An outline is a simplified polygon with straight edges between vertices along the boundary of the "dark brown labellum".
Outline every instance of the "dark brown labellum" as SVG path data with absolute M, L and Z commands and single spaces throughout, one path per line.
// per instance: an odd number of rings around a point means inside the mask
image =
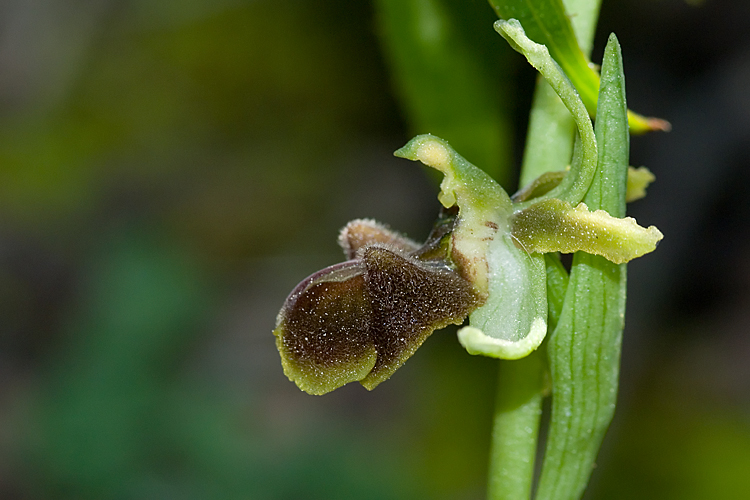
M 450 267 L 447 260 L 439 259 L 441 244 L 447 232 L 445 219 L 422 249 L 407 252 L 403 245 L 394 245 L 380 242 L 350 245 L 345 251 L 357 246 L 356 259 L 332 266 L 308 277 L 290 294 L 279 315 L 274 333 L 286 375 L 302 389 L 312 394 L 323 394 L 352 381 L 359 381 L 369 390 L 390 377 L 433 331 L 452 323 L 459 324 L 480 302 L 479 295 L 471 284 Z M 434 257 L 428 260 L 420 260 L 413 254 Z M 380 239 L 386 232 L 376 231 L 376 239 Z

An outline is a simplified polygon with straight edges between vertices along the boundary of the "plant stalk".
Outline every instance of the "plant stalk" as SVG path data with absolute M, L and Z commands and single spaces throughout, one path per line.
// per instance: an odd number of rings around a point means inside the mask
M 488 500 L 518 500 L 531 498 L 534 481 L 534 466 L 537 450 L 539 429 L 547 368 L 545 348 L 523 359 L 514 361 L 500 361 L 495 414 L 493 420 L 488 491 Z M 563 169 L 569 164 L 573 150 L 574 121 L 568 111 L 546 81 L 539 77 L 535 91 L 520 178 L 521 188 L 545 172 Z M 568 14 L 575 14 L 573 28 L 584 53 L 589 56 L 599 13 L 601 0 L 562 0 Z M 548 287 L 553 287 L 557 296 L 564 295 L 568 277 L 557 261 L 557 266 L 547 262 L 548 275 L 556 279 L 548 279 Z M 556 325 L 550 322 L 548 331 L 553 331 Z M 550 310 L 556 301 L 549 297 Z M 558 309 L 554 315 L 555 323 L 560 314 Z
M 495 412 L 493 420 L 492 445 L 490 460 L 489 489 L 488 498 L 492 500 L 516 500 L 530 497 L 533 477 L 544 388 L 545 358 L 546 354 L 538 350 L 523 359 L 511 361 L 501 361 L 499 367 L 499 378 Z

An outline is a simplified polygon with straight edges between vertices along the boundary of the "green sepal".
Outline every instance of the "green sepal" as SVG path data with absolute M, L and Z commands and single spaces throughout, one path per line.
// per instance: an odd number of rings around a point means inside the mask
M 480 354 L 501 359 L 516 359 L 524 357 L 536 349 L 545 338 L 547 331 L 547 305 L 546 274 L 543 254 L 530 254 L 515 245 L 511 234 L 497 234 L 490 244 L 487 258 L 489 267 L 489 295 L 486 303 L 470 314 L 470 326 L 461 329 L 458 333 L 459 341 L 470 354 Z
M 516 359 L 528 355 L 540 345 L 547 332 L 546 278 L 544 261 L 542 255 L 531 255 L 514 244 L 509 221 L 513 209 L 510 199 L 503 189 L 486 174 L 460 156 L 443 140 L 431 135 L 421 135 L 396 152 L 396 156 L 419 161 L 444 173 L 439 199 L 445 207 L 459 206 L 459 214 L 452 236 L 450 257 L 464 277 L 473 283 L 486 299 L 485 303 L 470 314 L 470 326 L 459 330 L 459 340 L 469 353 L 505 359 Z
M 574 205 L 581 201 L 585 195 L 596 171 L 598 152 L 593 127 L 585 106 L 578 93 L 560 67 L 551 56 L 547 47 L 534 42 L 527 35 L 518 20 L 511 19 L 507 21 L 499 20 L 494 24 L 495 30 L 505 38 L 513 49 L 525 56 L 528 61 L 546 80 L 572 115 L 578 131 L 578 139 L 571 168 L 557 186 L 540 197 L 543 199 L 556 198 Z M 529 202 L 523 202 L 518 208 L 528 206 Z

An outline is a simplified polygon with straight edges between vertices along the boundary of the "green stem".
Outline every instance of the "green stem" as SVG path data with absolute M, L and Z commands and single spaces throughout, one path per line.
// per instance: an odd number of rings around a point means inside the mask
M 514 500 L 530 498 L 537 446 L 537 442 L 544 389 L 545 353 L 536 351 L 523 359 L 510 361 L 501 361 L 499 367 L 499 379 L 495 413 L 493 423 L 488 496 L 489 500 Z
M 495 412 L 493 422 L 488 494 L 490 500 L 516 500 L 530 497 L 532 489 L 539 427 L 543 398 L 549 392 L 547 378 L 546 353 L 543 347 L 523 359 L 500 362 Z M 554 330 L 560 317 L 569 276 L 556 255 L 545 255 L 548 285 L 549 329 Z
M 534 469 L 542 404 L 545 391 L 544 380 L 547 368 L 543 358 L 547 353 L 540 350 L 521 360 L 500 361 L 496 408 L 493 423 L 488 495 L 489 500 L 517 500 L 530 498 L 534 479 Z M 570 113 L 543 77 L 538 79 L 530 116 L 530 121 L 520 178 L 521 187 L 527 184 L 543 173 L 564 169 L 570 162 L 573 149 L 574 121 Z M 568 13 L 575 13 L 573 26 L 581 46 L 586 54 L 590 53 L 595 28 L 599 12 L 600 0 L 563 0 Z M 567 284 L 567 275 L 557 259 L 547 257 L 550 332 L 555 328 Z

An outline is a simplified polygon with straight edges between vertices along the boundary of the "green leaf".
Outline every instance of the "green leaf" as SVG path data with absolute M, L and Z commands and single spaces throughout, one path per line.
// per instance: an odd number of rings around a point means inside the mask
M 558 254 L 545 254 L 545 260 L 547 272 L 548 310 L 549 330 L 553 332 L 559 321 L 569 280 L 569 276 L 567 271 L 562 264 Z
M 593 116 L 596 112 L 599 84 L 600 79 L 581 49 L 568 16 L 561 0 L 488 0 L 500 19 L 517 19 L 524 27 L 529 37 L 537 43 L 547 46 L 552 57 L 561 67 L 579 93 L 589 112 Z M 642 133 L 651 130 L 669 130 L 669 124 L 662 120 L 644 117 L 632 112 L 628 112 L 632 133 Z
M 492 12 L 480 3 L 467 3 L 461 0 L 376 0 L 374 3 L 384 52 L 388 60 L 399 100 L 412 134 L 431 133 L 445 138 L 475 164 L 482 165 L 487 172 L 503 185 L 510 179 L 512 152 L 508 101 L 504 72 L 506 55 L 492 43 L 491 33 L 486 29 L 494 19 Z
M 626 266 L 612 263 L 599 256 L 578 252 L 574 259 L 560 320 L 548 343 L 553 399 L 549 436 L 536 500 L 575 499 L 582 495 L 590 476 L 601 441 L 613 415 L 616 399 L 622 329 L 624 320 L 626 289 Z M 605 50 L 596 130 L 599 147 L 599 169 L 584 200 L 594 208 L 606 210 L 619 217 L 624 215 L 629 142 L 621 54 L 616 38 L 612 35 Z
M 562 0 L 563 5 L 575 33 L 579 46 L 586 57 L 590 59 L 590 55 L 592 47 L 601 4 L 601 0 Z

